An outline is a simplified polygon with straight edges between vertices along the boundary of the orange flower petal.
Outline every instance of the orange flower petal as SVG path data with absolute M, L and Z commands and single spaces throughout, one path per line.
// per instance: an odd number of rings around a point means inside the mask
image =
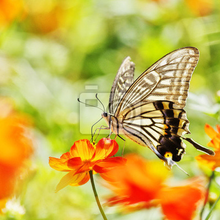
M 116 141 L 114 140 L 109 139 L 111 138 L 103 138 L 97 143 L 96 148 L 96 150 L 93 160 L 98 160 L 103 159 L 107 157 L 110 157 L 117 153 L 117 152 L 119 148 L 119 147 Z
M 83 165 L 83 163 L 80 157 L 74 157 L 76 158 L 72 158 L 67 161 L 67 166 L 72 169 L 75 170 L 79 168 L 79 167 Z
M 28 168 L 26 163 L 33 151 L 32 144 L 32 138 L 29 132 L 30 123 L 29 119 L 23 115 L 17 113 L 13 108 L 13 106 L 10 100 L 2 98 L 0 98 L 0 200 L 6 199 L 13 196 L 14 190 L 17 185 L 21 184 L 20 179 L 27 171 L 28 173 Z M 1 22 L 1 11 L 7 8 L 1 7 L 3 2 L 7 4 L 7 1 L 0 1 L 0 24 Z M 10 13 L 6 10 L 5 13 Z
M 210 125 L 206 124 L 205 127 L 205 131 L 208 136 L 212 139 L 217 135 L 217 133 Z
M 205 16 L 211 14 L 211 13 L 214 8 L 214 4 L 213 0 L 185 0 L 188 6 L 191 10 L 192 12 L 198 16 Z
M 0 197 L 0 201 L 5 198 L 7 198 L 11 196 L 13 194 L 16 181 L 16 179 L 20 174 L 20 173 L 17 168 L 16 170 L 14 167 L 5 166 L 1 164 L 0 165 Z
M 216 151 L 215 150 L 215 154 L 214 156 L 206 155 L 207 154 L 197 156 L 196 159 L 198 162 L 208 167 L 212 170 L 214 170 L 218 167 L 220 167 L 220 149 Z
M 172 220 L 192 220 L 199 201 L 203 198 L 204 194 L 204 190 L 202 186 L 203 181 L 199 178 L 189 181 L 185 186 L 171 187 L 165 187 L 161 190 L 159 195 L 160 201 L 162 208 L 162 210 L 167 219 Z
M 115 168 L 106 173 L 101 173 L 100 175 L 107 180 L 109 180 L 110 189 L 117 195 L 113 197 L 118 201 L 116 202 L 121 202 L 129 204 L 133 204 L 141 202 L 145 202 L 147 203 L 152 200 L 156 198 L 160 188 L 162 187 L 163 183 L 167 177 L 169 172 L 163 165 L 160 161 L 152 162 L 154 161 L 146 161 L 142 158 L 138 156 L 134 155 L 126 155 L 127 163 L 123 166 L 115 167 Z
M 220 135 L 220 125 L 216 125 L 217 131 Z
M 60 158 L 60 159 L 67 160 L 71 158 L 70 152 L 65 152 L 67 153 L 62 154 Z
M 25 10 L 24 7 L 24 2 L 21 0 L 16 1 L 16 5 L 15 2 L 12 0 L 1 0 L 0 3 L 0 26 L 3 27 L 8 25 L 16 19 L 20 20 Z
M 72 146 L 70 150 L 70 154 L 72 158 L 75 157 L 80 157 L 82 161 L 90 160 L 92 158 L 95 151 L 95 149 L 91 143 L 86 139 L 81 139 L 83 140 L 79 140 L 75 142 L 73 146 Z
M 112 158 L 108 158 L 102 161 L 97 163 L 93 168 L 94 171 L 98 173 L 102 173 L 110 171 L 112 169 L 113 169 L 118 166 L 124 165 L 126 163 L 126 159 L 121 157 L 114 157 Z
M 112 152 L 107 156 L 109 157 L 114 156 L 118 151 L 119 147 L 116 141 L 115 140 L 111 140 L 111 145 L 113 145 L 113 147 Z
M 218 136 L 218 135 L 212 139 L 207 145 L 207 146 L 212 147 L 217 150 L 220 149 L 220 140 Z
M 78 182 L 79 181 L 72 183 L 71 183 L 68 185 L 75 186 L 83 185 L 89 181 L 90 177 L 89 172 L 84 172 L 86 173 L 82 174 L 81 179 L 83 177 L 83 179 L 82 180 Z M 84 177 L 82 176 L 84 175 Z
M 215 145 L 213 139 L 209 142 L 208 142 L 207 146 L 210 147 L 215 148 Z
M 54 169 L 58 171 L 69 171 L 72 169 L 67 166 L 67 159 L 63 160 L 59 158 L 49 157 L 49 165 Z
M 11 166 L 18 167 L 22 165 L 23 161 L 31 155 L 33 149 L 32 148 L 32 140 L 30 139 L 30 135 L 27 128 L 28 128 L 29 124 L 28 123 L 28 119 L 27 119 L 22 116 L 15 113 L 12 113 L 8 115 L 4 116 L 2 116 L 2 111 L 0 114 L 0 141 L 1 145 L 0 156 L 0 163 Z
M 61 179 L 56 188 L 55 192 L 57 192 L 65 187 L 69 185 L 73 186 L 77 186 L 81 183 L 85 181 L 88 177 L 85 176 L 88 174 L 84 173 L 75 174 L 75 171 L 71 171 L 69 172 Z

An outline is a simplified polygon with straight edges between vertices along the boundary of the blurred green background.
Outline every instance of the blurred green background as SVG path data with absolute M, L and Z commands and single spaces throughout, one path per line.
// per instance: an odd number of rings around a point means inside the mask
M 84 220 L 101 219 L 100 215 L 93 196 L 90 183 L 80 187 L 68 187 L 55 194 L 54 190 L 60 179 L 64 174 L 51 169 L 48 164 L 48 156 L 58 157 L 63 153 L 69 150 L 75 140 L 86 138 L 90 139 L 90 128 L 100 117 L 102 112 L 97 109 L 87 107 L 76 102 L 78 97 L 83 101 L 94 98 L 95 93 L 100 93 L 99 97 L 107 108 L 108 101 L 108 93 L 121 62 L 126 56 L 130 56 L 136 65 L 136 77 L 157 60 L 171 51 L 182 47 L 191 46 L 197 47 L 200 52 L 200 60 L 191 80 L 190 92 L 186 108 L 190 122 L 191 137 L 205 147 L 209 139 L 204 131 L 204 124 L 208 123 L 213 126 L 219 124 L 220 100 L 220 4 L 219 0 L 111 0 L 107 1 L 99 0 L 76 0 L 72 1 L 64 0 L 25 0 L 1 0 L 0 6 L 0 97 L 7 97 L 14 101 L 17 111 L 24 113 L 32 120 L 35 152 L 32 161 L 30 174 L 19 196 L 19 200 L 23 212 L 9 210 L 6 216 L 0 216 L 0 219 L 49 220 Z M 105 207 L 109 219 L 162 219 L 157 210 L 148 210 L 126 215 L 120 215 L 115 208 Z M 201 173 L 194 159 L 199 153 L 191 146 L 187 146 L 187 153 L 179 164 L 189 173 L 193 176 Z M 137 152 L 148 158 L 157 158 L 149 150 L 126 140 L 125 153 Z M 103 187 L 97 184 L 98 190 L 102 201 L 108 193 Z M 178 179 L 188 178 L 175 167 L 173 172 Z M 119 138 L 118 142 L 123 148 L 123 142 Z M 216 211 L 213 217 L 218 216 L 220 212 Z M 106 123 L 102 121 L 96 127 Z

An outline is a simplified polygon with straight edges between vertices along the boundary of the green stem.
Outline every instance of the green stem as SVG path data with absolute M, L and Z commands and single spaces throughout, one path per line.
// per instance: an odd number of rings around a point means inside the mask
M 211 208 L 210 211 L 205 219 L 206 220 L 208 220 L 210 218 L 211 214 L 219 200 L 220 200 L 220 196 L 219 196 Z
M 107 218 L 103 210 L 100 202 L 98 196 L 95 186 L 93 175 L 93 171 L 91 170 L 90 169 L 89 173 L 92 187 L 93 191 L 96 201 L 97 204 L 101 214 L 104 220 L 107 220 Z
M 215 171 L 212 171 L 212 173 L 209 179 L 209 181 L 206 193 L 203 206 L 201 211 L 200 214 L 200 219 L 202 220 L 202 216 L 205 208 L 206 202 L 208 201 L 209 193 L 211 185 L 211 183 L 215 175 Z

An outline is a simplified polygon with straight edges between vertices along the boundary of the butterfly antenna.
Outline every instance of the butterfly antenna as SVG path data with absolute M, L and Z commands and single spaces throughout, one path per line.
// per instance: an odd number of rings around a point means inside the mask
M 102 106 L 103 107 L 103 111 L 106 112 L 106 110 L 103 104 L 99 98 L 98 99 L 98 95 L 97 92 L 95 96 L 96 98 Z
M 104 110 L 98 107 L 99 106 L 92 105 L 82 101 L 78 98 L 77 99 L 78 102 L 86 105 L 87 106 L 95 107 L 101 110 L 102 111 Z

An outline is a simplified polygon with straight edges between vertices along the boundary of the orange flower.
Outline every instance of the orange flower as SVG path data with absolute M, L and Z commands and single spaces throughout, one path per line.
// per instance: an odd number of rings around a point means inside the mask
M 63 6 L 63 5 L 58 2 L 57 3 L 53 2 L 49 7 L 45 8 L 45 3 L 46 2 L 42 1 L 38 5 L 39 1 L 37 2 L 35 2 L 33 1 L 31 6 L 31 8 L 29 4 L 29 11 L 30 15 L 29 18 L 33 25 L 31 27 L 33 31 L 35 31 L 39 32 L 43 34 L 46 34 L 50 32 L 54 31 L 63 25 L 64 23 L 65 14 L 66 12 Z M 36 10 L 36 4 L 35 6 L 36 3 L 38 7 L 38 10 Z M 44 21 L 46 20 L 47 22 Z
M 30 156 L 32 152 L 32 142 L 27 131 L 27 127 L 29 126 L 29 121 L 23 116 L 15 112 L 13 112 L 11 104 L 6 101 L 0 100 L 0 144 L 0 181 L 0 200 L 4 199 L 5 200 L 12 195 L 15 187 L 16 181 L 21 173 L 21 169 L 23 168 L 25 162 Z
M 122 166 L 103 174 L 99 174 L 106 180 L 110 183 L 110 188 L 115 192 L 116 196 L 110 199 L 111 204 L 121 203 L 132 204 L 141 202 L 145 202 L 148 207 L 147 201 L 148 202 L 152 200 L 157 197 L 158 191 L 161 187 L 168 175 L 169 171 L 165 166 L 161 165 L 161 161 L 146 161 L 142 158 L 136 155 L 126 155 L 127 162 L 125 166 Z
M 205 16 L 210 14 L 214 8 L 214 4 L 213 0 L 185 0 L 186 3 L 190 9 L 195 15 L 200 16 Z
M 0 0 L 0 26 L 4 26 L 10 24 L 13 20 L 17 19 L 21 19 L 21 18 L 24 14 L 24 4 L 22 0 Z
M 116 194 L 107 201 L 109 205 L 119 204 L 128 205 L 132 205 L 141 208 L 149 208 L 153 206 L 161 206 L 164 215 L 170 220 L 187 220 L 191 219 L 197 207 L 198 203 L 203 197 L 202 179 L 191 180 L 187 181 L 185 185 L 174 187 L 166 186 L 165 183 L 168 177 L 168 171 L 162 164 L 157 161 L 147 161 L 140 157 L 135 155 L 129 155 L 125 157 L 127 160 L 126 164 L 122 167 L 117 167 L 101 176 L 109 182 L 109 188 Z
M 220 127 L 219 125 L 215 126 L 217 127 L 217 133 L 210 125 L 206 124 L 205 127 L 205 131 L 207 135 L 211 138 L 211 141 L 207 144 L 209 147 L 213 147 L 215 150 L 215 154 L 214 156 L 206 155 L 200 155 L 196 157 L 196 159 L 199 163 L 204 165 L 208 167 L 212 170 L 214 171 L 217 167 L 220 167 Z
M 116 141 L 108 138 L 103 138 L 95 145 L 91 144 L 88 140 L 84 139 L 76 141 L 71 148 L 69 152 L 65 153 L 59 158 L 50 157 L 49 162 L 50 166 L 56 170 L 61 171 L 68 172 L 61 180 L 57 186 L 56 192 L 69 185 L 73 186 L 77 186 L 85 184 L 90 179 L 89 172 L 91 169 L 96 173 L 103 173 L 108 171 L 116 167 L 121 164 L 124 164 L 126 160 L 120 157 L 115 157 L 111 158 L 118 150 L 118 145 Z
M 165 187 L 161 190 L 159 195 L 161 207 L 164 214 L 169 220 L 191 220 L 198 205 L 198 201 L 201 201 L 204 195 L 204 189 L 202 185 L 203 181 L 203 180 L 199 178 L 194 178 L 196 179 L 188 180 L 183 186 L 169 187 Z

